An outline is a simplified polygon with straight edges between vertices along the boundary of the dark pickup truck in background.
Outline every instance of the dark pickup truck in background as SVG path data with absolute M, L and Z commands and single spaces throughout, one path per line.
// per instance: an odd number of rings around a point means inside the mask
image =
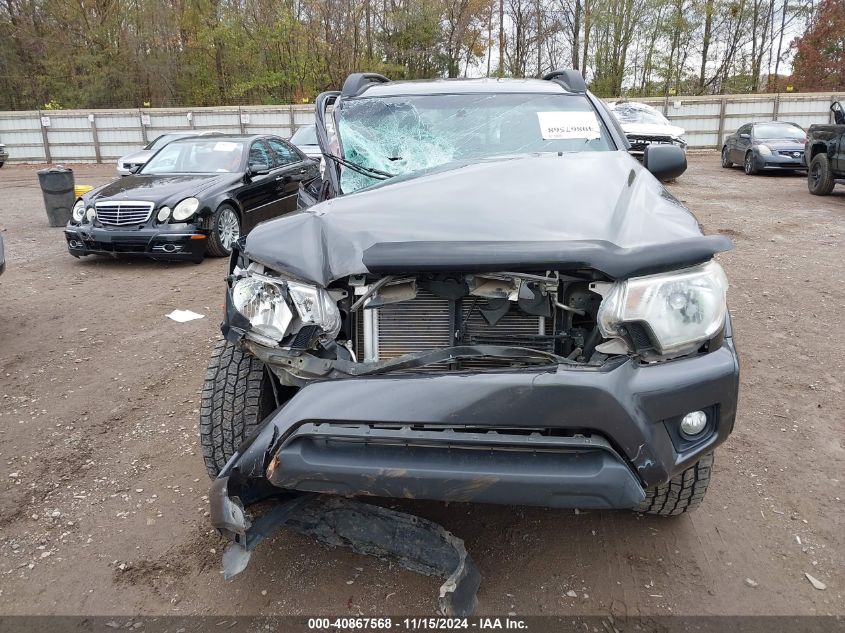
M 834 114 L 834 124 L 824 124 L 812 125 L 807 132 L 807 138 L 805 146 L 805 157 L 808 167 L 808 187 L 811 194 L 818 195 L 827 195 L 831 193 L 838 179 L 845 179 L 845 112 L 841 103 L 837 101 L 831 105 L 831 110 Z

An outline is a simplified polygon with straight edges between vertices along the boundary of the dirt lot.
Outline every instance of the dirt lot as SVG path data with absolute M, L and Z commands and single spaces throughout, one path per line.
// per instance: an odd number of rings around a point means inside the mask
M 0 230 L 6 243 L 8 264 L 0 289 L 0 614 L 433 614 L 438 581 L 282 531 L 260 547 L 244 575 L 226 583 L 219 572 L 222 542 L 208 526 L 207 480 L 197 445 L 198 395 L 208 354 L 217 336 L 225 265 L 221 259 L 182 265 L 100 259 L 75 260 L 67 254 L 61 229 L 48 229 L 33 167 L 6 166 L 0 172 Z M 720 257 L 731 280 L 730 302 L 742 363 L 742 393 L 736 433 L 717 454 L 714 481 L 702 509 L 670 521 L 622 512 L 589 512 L 414 502 L 401 507 L 434 520 L 464 538 L 483 575 L 478 612 L 528 614 L 845 614 L 845 519 L 842 481 L 845 476 L 845 343 L 842 336 L 845 299 L 845 186 L 826 199 L 809 196 L 803 176 L 746 176 L 739 170 L 723 171 L 715 154 L 691 156 L 691 168 L 670 190 L 693 209 L 707 232 L 730 235 L 737 249 Z M 100 184 L 113 177 L 113 166 L 77 166 L 77 183 Z M 206 317 L 183 325 L 164 317 L 175 308 L 191 309 Z M 826 591 L 812 588 L 805 571 L 827 584 Z

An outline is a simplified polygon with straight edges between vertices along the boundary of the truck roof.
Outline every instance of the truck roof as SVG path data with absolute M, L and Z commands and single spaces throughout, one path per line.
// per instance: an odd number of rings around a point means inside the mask
M 481 78 L 477 79 L 454 79 L 391 81 L 384 83 L 370 83 L 356 96 L 361 97 L 384 97 L 418 95 L 469 94 L 490 93 L 530 93 L 553 94 L 569 94 L 562 85 L 556 82 L 537 79 L 516 79 Z

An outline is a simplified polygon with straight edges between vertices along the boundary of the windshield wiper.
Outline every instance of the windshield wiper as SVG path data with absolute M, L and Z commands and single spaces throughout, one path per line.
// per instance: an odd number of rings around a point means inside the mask
M 397 174 L 390 173 L 356 163 L 331 154 L 325 154 L 324 152 L 323 156 L 328 159 L 332 160 L 339 164 L 365 176 L 380 180 L 386 180 L 397 176 Z

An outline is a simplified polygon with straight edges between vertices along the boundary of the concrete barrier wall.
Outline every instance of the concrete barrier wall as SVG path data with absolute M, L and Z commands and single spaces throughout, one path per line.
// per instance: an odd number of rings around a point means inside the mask
M 284 105 L 199 108 L 184 108 L 0 112 L 0 142 L 6 143 L 10 162 L 58 163 L 63 162 L 111 162 L 123 155 L 142 147 L 159 135 L 168 132 L 196 130 L 215 130 L 227 133 L 270 133 L 288 138 L 297 128 L 315 123 L 313 105 Z M 845 94 L 811 93 L 807 94 L 772 94 L 655 98 L 637 99 L 660 109 L 675 124 L 686 129 L 690 148 L 719 148 L 723 138 L 744 123 L 776 119 L 793 122 L 805 128 L 814 123 L 833 122 L 829 106 L 835 100 L 845 100 Z

